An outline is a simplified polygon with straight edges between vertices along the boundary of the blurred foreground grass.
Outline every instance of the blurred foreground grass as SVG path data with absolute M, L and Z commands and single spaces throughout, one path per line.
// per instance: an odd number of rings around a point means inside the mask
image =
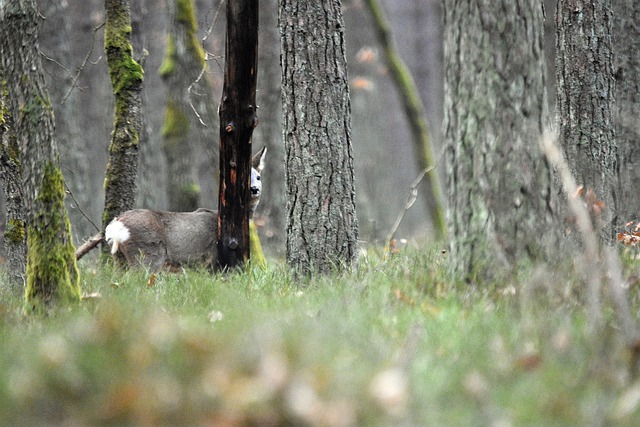
M 24 315 L 21 296 L 12 295 L 5 285 L 0 290 L 0 424 L 8 426 L 68 426 L 315 425 L 338 426 L 363 425 L 640 425 L 640 383 L 629 376 L 629 356 L 620 340 L 614 316 L 605 311 L 606 324 L 602 333 L 593 333 L 571 274 L 531 268 L 513 281 L 474 288 L 451 280 L 446 274 L 446 254 L 407 249 L 386 260 L 374 253 L 363 257 L 354 273 L 310 280 L 298 279 L 280 265 L 223 276 L 190 270 L 182 274 L 159 274 L 153 281 L 143 272 L 125 272 L 103 268 L 82 271 L 83 291 L 90 296 L 79 305 L 45 318 Z

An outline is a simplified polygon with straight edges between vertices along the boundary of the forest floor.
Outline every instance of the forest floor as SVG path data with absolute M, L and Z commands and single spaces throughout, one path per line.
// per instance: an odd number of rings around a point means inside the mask
M 370 425 L 444 426 L 451 425 L 640 425 L 640 381 L 634 379 L 629 351 L 621 338 L 614 311 L 605 298 L 602 302 L 603 325 L 594 325 L 580 285 L 569 267 L 564 272 L 530 267 L 513 279 L 474 287 L 451 279 L 447 272 L 447 255 L 435 250 L 405 248 L 387 258 L 379 253 L 363 254 L 354 272 L 310 280 L 297 278 L 276 261 L 265 270 L 256 268 L 223 276 L 195 270 L 151 276 L 142 271 L 123 272 L 109 267 L 92 268 L 89 261 L 81 263 L 84 298 L 80 305 L 43 317 L 25 315 L 23 300 L 0 285 L 0 426 L 73 426 L 308 425 L 337 426 Z M 630 298 L 635 314 L 640 303 L 638 290 L 631 286 Z M 624 273 L 629 277 L 638 273 L 637 262 L 627 262 Z

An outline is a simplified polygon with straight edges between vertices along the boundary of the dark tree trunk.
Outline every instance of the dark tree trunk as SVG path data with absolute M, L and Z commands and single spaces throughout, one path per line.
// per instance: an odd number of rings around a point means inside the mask
M 280 0 L 279 23 L 281 38 L 283 121 L 285 144 L 287 203 L 287 263 L 297 271 L 306 274 L 350 267 L 356 258 L 358 230 L 355 203 L 354 171 L 350 122 L 350 101 L 344 40 L 344 22 L 341 10 L 341 2 L 337 0 L 324 0 L 313 2 L 298 0 Z
M 15 133 L 13 117 L 10 110 L 6 81 L 0 63 L 0 180 L 6 199 L 6 221 L 4 231 L 4 247 L 7 260 L 7 269 L 12 285 L 16 288 L 24 283 L 27 249 L 25 211 L 22 188 L 18 141 Z
M 615 53 L 615 65 L 616 97 L 614 118 L 616 138 L 618 149 L 618 161 L 620 172 L 620 184 L 618 209 L 619 213 L 618 227 L 628 221 L 640 221 L 640 198 L 637 193 L 640 188 L 640 125 L 638 121 L 640 117 L 640 0 L 617 0 L 612 2 L 614 20 L 613 27 L 613 46 Z
M 225 70 L 223 91 L 219 109 L 220 123 L 220 176 L 218 228 L 217 232 L 218 268 L 225 269 L 242 266 L 250 258 L 249 216 L 251 153 L 251 139 L 253 131 L 257 124 L 256 87 L 258 48 L 258 0 L 234 1 L 227 2 L 227 32 L 225 48 Z
M 447 146 L 447 190 L 449 202 L 448 227 L 450 235 L 450 253 L 454 273 L 467 279 L 503 271 L 509 272 L 520 259 L 544 259 L 549 245 L 554 245 L 554 215 L 551 171 L 540 150 L 538 144 L 546 126 L 547 112 L 543 42 L 543 14 L 540 2 L 531 0 L 462 1 L 444 0 L 445 32 L 445 111 L 444 128 Z
M 213 90 L 209 78 L 204 51 L 197 36 L 197 26 L 193 0 L 172 0 L 167 3 L 169 22 L 169 32 L 165 59 L 159 71 L 167 87 L 167 99 L 164 125 L 162 130 L 164 150 L 167 162 L 167 187 L 168 209 L 174 211 L 191 211 L 200 207 L 200 186 L 197 178 L 196 143 L 207 148 L 207 153 L 215 153 L 217 144 L 214 129 L 216 103 L 213 98 Z M 217 156 L 211 156 L 209 163 L 215 163 Z
M 598 199 L 607 205 L 599 219 L 599 227 L 603 238 L 608 241 L 613 235 L 618 213 L 618 178 L 617 149 L 614 137 L 613 111 L 615 81 L 614 77 L 611 33 L 612 17 L 609 0 L 559 0 L 556 12 L 557 38 L 556 61 L 557 96 L 557 113 L 560 139 L 573 174 L 578 184 L 593 191 Z
M 0 56 L 4 70 L 20 153 L 25 204 L 27 215 L 27 281 L 26 298 L 31 309 L 46 310 L 56 301 L 71 302 L 80 300 L 79 277 L 74 252 L 69 221 L 64 204 L 64 194 L 63 177 L 59 166 L 58 153 L 54 133 L 54 117 L 45 83 L 38 42 L 40 16 L 37 11 L 33 0 L 12 0 L 3 3 L 0 13 Z
M 105 48 L 115 100 L 114 125 L 109 151 L 109 162 L 107 166 L 105 182 L 105 202 L 103 218 L 103 229 L 117 215 L 132 208 L 135 201 L 140 131 L 141 133 L 141 98 L 143 71 L 140 65 L 134 60 L 132 46 L 130 42 L 131 24 L 129 0 L 106 0 Z

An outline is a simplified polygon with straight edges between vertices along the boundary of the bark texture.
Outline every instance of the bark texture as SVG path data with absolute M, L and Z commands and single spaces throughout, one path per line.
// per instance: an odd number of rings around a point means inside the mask
M 340 0 L 324 0 L 312 2 L 299 0 L 281 0 L 279 7 L 279 25 L 281 33 L 281 42 L 283 122 L 285 148 L 287 203 L 287 234 L 286 257 L 289 266 L 302 273 L 327 272 L 335 268 L 350 267 L 356 256 L 358 230 L 355 203 L 354 172 L 350 117 L 350 102 L 344 40 L 344 25 Z
M 243 2 L 227 2 L 227 32 L 225 48 L 225 70 L 223 91 L 219 109 L 220 125 L 220 169 L 219 208 L 217 236 L 218 258 L 218 268 L 225 269 L 243 266 L 250 258 L 249 216 L 251 155 L 251 139 L 253 131 L 258 122 L 257 116 L 256 95 L 258 48 L 258 0 L 248 0 Z
M 553 245 L 554 215 L 551 171 L 538 146 L 546 124 L 547 108 L 543 43 L 543 11 L 539 2 L 530 0 L 475 0 L 467 1 L 445 0 L 443 4 L 445 20 L 445 108 L 444 129 L 447 147 L 448 228 L 450 235 L 450 253 L 454 273 L 468 279 L 493 273 L 502 269 L 511 270 L 520 259 L 536 259 L 545 257 L 547 245 Z
M 608 240 L 612 237 L 617 220 L 618 188 L 618 155 L 614 134 L 613 110 L 615 84 L 611 33 L 612 29 L 612 17 L 609 0 L 559 0 L 556 9 L 557 41 L 556 51 L 557 109 L 559 135 L 568 161 L 577 183 L 594 192 L 598 200 L 604 201 L 606 207 L 599 219 L 599 228 L 604 239 Z
M 618 206 L 619 216 L 618 227 L 629 221 L 640 221 L 640 198 L 637 193 L 640 188 L 640 124 L 638 120 L 640 116 L 640 2 L 636 0 L 616 0 L 612 5 L 614 19 L 613 28 L 613 42 L 615 54 L 615 71 L 616 99 L 614 117 L 616 139 L 618 146 L 618 161 L 620 172 L 620 179 L 619 202 Z
M 24 284 L 24 279 L 26 264 L 27 245 L 26 236 L 26 214 L 24 204 L 18 142 L 15 132 L 13 118 L 10 108 L 7 87 L 1 64 L 0 65 L 0 181 L 6 197 L 6 222 L 4 230 L 4 245 L 7 261 L 7 272 L 13 286 Z
M 167 162 L 167 203 L 170 211 L 191 211 L 200 207 L 200 186 L 197 179 L 196 160 L 197 144 L 207 148 L 207 153 L 212 154 L 210 164 L 214 165 L 217 160 L 217 139 L 214 131 L 215 105 L 212 86 L 209 79 L 204 50 L 197 36 L 197 25 L 193 0 L 172 0 L 167 3 L 169 22 L 166 55 L 159 72 L 167 87 L 167 102 L 165 110 L 165 120 L 162 131 L 164 150 Z
M 106 12 L 105 49 L 115 101 L 114 124 L 110 146 L 105 182 L 105 202 L 103 218 L 103 229 L 119 214 L 133 208 L 136 192 L 136 182 L 139 152 L 139 141 L 142 123 L 141 118 L 141 107 L 143 72 L 142 67 L 134 60 L 132 46 L 130 42 L 131 22 L 129 0 L 105 0 Z
M 27 214 L 27 270 L 26 297 L 30 310 L 48 310 L 55 302 L 72 302 L 80 300 L 79 279 L 71 236 L 70 223 L 65 209 L 63 180 L 58 161 L 58 154 L 54 133 L 54 117 L 46 89 L 38 42 L 40 19 L 33 0 L 10 0 L 0 4 L 0 55 L 5 75 L 20 154 L 25 205 Z

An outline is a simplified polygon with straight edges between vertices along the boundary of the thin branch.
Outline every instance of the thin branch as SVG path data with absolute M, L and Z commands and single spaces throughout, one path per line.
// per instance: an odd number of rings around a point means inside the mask
M 77 248 L 75 253 L 76 261 L 80 259 L 104 240 L 104 237 L 102 233 L 98 233 L 92 237 L 87 241 Z
M 195 81 L 194 81 L 189 85 L 187 90 L 188 94 L 188 98 L 189 104 L 191 108 L 196 116 L 198 120 L 203 126 L 208 127 L 201 118 L 201 117 L 197 110 L 193 104 L 191 97 L 192 90 L 193 86 L 199 82 L 203 76 L 206 70 L 206 60 L 198 76 Z
M 443 146 L 434 165 L 428 168 L 422 170 L 413 182 L 410 187 L 409 195 L 408 196 L 403 209 L 399 214 L 386 238 L 387 249 L 392 247 L 392 240 L 398 228 L 406 213 L 413 205 L 417 199 L 418 191 L 418 187 L 426 175 L 433 170 L 442 158 L 445 150 L 445 146 Z
M 61 104 L 63 105 L 71 94 L 74 88 L 78 87 L 77 88 L 82 91 L 77 85 L 78 81 L 88 62 L 91 62 L 93 65 L 93 62 L 89 61 L 94 49 L 95 45 L 95 38 L 96 34 L 100 29 L 104 27 L 106 23 L 102 22 L 99 26 L 95 27 L 92 32 L 92 42 L 91 47 L 84 59 L 81 65 L 78 69 L 76 75 L 73 77 L 71 86 L 63 98 Z M 102 57 L 101 55 L 99 59 Z
M 200 123 L 200 124 L 207 128 L 209 126 L 202 120 L 201 116 L 194 105 L 191 99 L 192 90 L 194 86 L 201 80 L 205 73 L 207 68 L 207 64 L 210 56 L 214 59 L 216 57 L 211 54 L 204 48 L 205 42 L 207 40 L 216 24 L 225 1 L 221 0 L 220 1 L 214 15 L 213 19 L 206 30 L 205 34 L 201 40 L 201 44 L 205 53 L 205 60 L 197 78 L 189 85 L 187 90 L 188 94 L 188 99 L 189 105 L 195 115 Z
M 100 229 L 88 216 L 82 209 L 79 204 L 73 193 L 65 182 L 64 181 L 65 190 L 66 188 L 66 193 L 69 194 L 75 204 L 76 208 L 87 221 L 98 231 L 100 231 Z

